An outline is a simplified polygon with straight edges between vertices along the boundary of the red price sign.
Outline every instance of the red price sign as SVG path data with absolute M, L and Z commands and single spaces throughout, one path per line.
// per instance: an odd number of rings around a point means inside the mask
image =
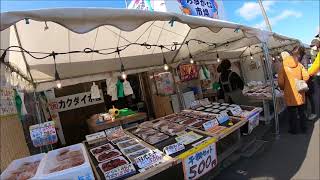
M 186 180 L 197 179 L 208 172 L 214 168 L 217 164 L 216 148 L 215 143 L 210 143 L 212 144 L 208 144 L 204 147 L 200 145 L 200 149 L 183 159 L 184 176 Z

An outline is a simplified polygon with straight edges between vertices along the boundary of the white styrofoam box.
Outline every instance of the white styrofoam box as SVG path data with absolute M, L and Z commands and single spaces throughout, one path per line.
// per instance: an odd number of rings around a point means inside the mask
M 254 128 L 258 126 L 259 124 L 260 117 L 260 113 L 256 113 L 255 115 L 251 116 L 248 120 L 248 134 L 250 134 Z
M 11 172 L 16 170 L 23 164 L 27 162 L 31 162 L 40 161 L 40 165 L 43 160 L 44 160 L 45 154 L 45 153 L 35 155 L 26 157 L 25 158 L 17 159 L 11 162 L 9 166 L 5 169 L 1 175 L 1 177 L 0 179 L 8 179 L 11 174 Z M 39 164 L 37 171 L 38 172 L 40 166 Z
M 89 160 L 88 155 L 83 144 L 79 143 L 80 144 L 77 144 L 58 149 L 48 152 L 44 160 L 40 163 L 37 174 L 36 174 L 35 178 L 43 180 L 48 179 L 46 180 L 57 179 L 79 180 L 92 180 L 95 178 L 94 177 Z M 81 165 L 55 172 L 49 173 L 49 170 L 55 167 L 57 163 L 56 157 L 62 149 L 68 149 L 72 151 L 79 150 L 80 150 L 84 157 L 85 162 Z

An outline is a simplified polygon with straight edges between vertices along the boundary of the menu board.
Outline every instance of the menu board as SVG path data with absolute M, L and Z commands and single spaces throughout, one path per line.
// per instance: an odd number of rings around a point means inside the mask
M 14 95 L 14 91 L 13 89 L 8 87 L 2 87 L 4 86 L 0 87 L 0 117 L 5 116 L 17 114 L 17 111 L 15 103 Z

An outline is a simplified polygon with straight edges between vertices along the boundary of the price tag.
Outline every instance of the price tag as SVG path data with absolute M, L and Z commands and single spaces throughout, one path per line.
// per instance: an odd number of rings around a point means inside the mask
M 227 113 L 225 112 L 221 112 L 223 113 L 217 114 L 216 118 L 220 124 L 221 124 L 227 121 L 228 119 L 229 121 L 229 117 Z
M 197 151 L 190 155 L 186 157 L 182 160 L 184 171 L 184 179 L 189 179 L 187 180 L 193 179 L 197 179 L 214 168 L 217 164 L 217 160 L 216 149 L 215 143 L 212 143 L 208 144 L 207 142 L 207 145 L 198 149 Z
M 236 106 L 231 109 L 230 110 L 232 114 L 232 115 L 237 116 L 241 115 L 242 111 L 242 110 L 240 106 Z
M 87 141 L 88 142 L 96 140 L 101 138 L 105 138 L 106 136 L 105 132 L 103 130 L 102 132 L 98 132 L 93 134 L 87 135 L 85 136 Z
M 130 175 L 136 172 L 136 171 L 133 165 L 130 163 L 131 164 L 126 164 L 113 169 L 104 173 L 104 174 L 107 180 L 108 179 L 116 179 L 126 176 Z
M 184 134 L 182 134 L 182 135 L 175 138 L 176 141 L 181 143 L 185 145 L 187 145 L 197 140 L 202 138 L 203 136 L 200 135 L 195 133 L 192 131 L 189 132 Z
M 185 149 L 185 146 L 181 143 L 177 142 L 179 143 L 175 143 L 168 146 L 164 147 L 164 152 L 168 155 L 170 155 L 183 150 Z
M 123 130 L 121 126 L 117 126 L 109 129 L 106 129 L 105 132 L 106 136 L 108 136 L 114 133 L 115 132 L 117 132 L 122 131 L 123 133 Z
M 151 152 L 150 152 L 135 158 L 135 161 L 139 168 L 144 168 L 156 163 L 162 160 L 163 158 L 163 157 L 160 151 L 153 151 Z
M 205 131 L 215 126 L 219 125 L 219 123 L 217 119 L 216 118 L 210 121 L 205 122 L 203 125 L 203 127 Z
M 197 100 L 190 103 L 190 108 L 193 109 L 200 107 L 201 105 L 199 100 Z

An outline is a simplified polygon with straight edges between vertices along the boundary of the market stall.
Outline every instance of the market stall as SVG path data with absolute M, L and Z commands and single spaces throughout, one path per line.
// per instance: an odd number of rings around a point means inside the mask
M 70 133 L 62 130 L 64 121 L 58 117 L 63 114 L 73 121 L 78 121 L 73 117 L 85 114 L 90 116 L 81 118 L 89 124 L 90 131 L 99 134 L 89 135 L 84 143 L 50 151 L 44 155 L 44 160 L 31 161 L 39 168 L 33 168 L 33 177 L 58 177 L 62 174 L 75 178 L 99 179 L 119 177 L 137 179 L 142 179 L 169 174 L 176 171 L 181 175 L 177 178 L 195 179 L 205 175 L 239 146 L 240 128 L 250 121 L 254 125 L 261 109 L 238 105 L 206 103 L 199 106 L 192 104 L 195 98 L 202 99 L 203 95 L 201 88 L 203 82 L 197 80 L 197 66 L 216 63 L 224 58 L 235 60 L 263 52 L 268 65 L 269 56 L 267 50 L 300 43 L 299 41 L 273 33 L 229 22 L 204 18 L 193 17 L 171 13 L 152 12 L 132 10 L 104 9 L 76 9 L 60 9 L 1 13 L 1 36 L 9 37 L 1 41 L 1 63 L 8 67 L 6 77 L 13 71 L 33 85 L 35 93 L 44 94 L 44 96 L 36 98 L 37 105 L 47 105 L 39 116 L 39 123 L 46 123 L 40 119 L 47 116 L 53 121 L 47 126 L 36 126 L 34 130 L 55 132 L 52 124 L 54 124 L 60 141 L 64 140 L 64 134 Z M 103 87 L 100 81 L 106 82 L 107 94 L 112 97 L 125 99 L 124 85 L 118 83 L 126 82 L 127 75 L 139 74 L 139 82 L 146 95 L 150 90 L 145 82 L 147 78 L 160 79 L 154 87 L 163 87 L 166 91 L 166 85 L 171 82 L 162 82 L 160 76 L 143 76 L 142 73 L 162 69 L 164 76 L 172 77 L 175 97 L 170 97 L 171 105 L 168 99 L 158 96 L 152 96 L 153 100 L 157 98 L 164 101 L 156 106 L 164 109 L 155 120 L 140 123 L 139 121 L 149 118 L 150 114 L 139 113 L 123 118 L 104 118 L 107 110 Z M 225 150 L 219 143 L 232 139 L 234 135 L 236 143 L 231 140 L 232 150 Z M 191 87 L 198 87 L 186 92 L 181 92 L 188 85 L 190 80 L 195 80 Z M 174 111 L 169 108 L 174 102 L 178 106 L 177 113 L 170 115 Z M 86 169 L 80 178 L 74 171 L 80 172 L 80 167 Z M 146 108 L 155 109 L 155 100 Z M 12 165 L 9 170 L 20 169 L 19 165 Z M 97 89 L 88 91 L 95 86 L 95 81 L 100 83 Z M 275 97 L 273 82 L 271 90 L 273 101 Z M 138 121 L 131 127 L 125 125 Z M 195 90 L 200 92 L 198 96 L 194 96 Z M 196 110 L 181 110 L 191 107 Z M 71 113 L 64 111 L 79 109 Z M 27 161 L 24 165 L 29 166 L 31 162 Z M 118 89 L 123 89 L 120 97 Z M 93 98 L 93 94 L 98 94 L 98 98 Z M 144 99 L 151 98 L 144 94 Z M 10 161 L 18 157 L 10 157 Z M 219 112 L 226 109 L 231 111 Z M 93 118 L 92 114 L 99 114 Z M 58 161 L 68 160 L 64 163 Z M 92 138 L 94 143 L 89 142 Z M 55 163 L 45 163 L 50 161 Z

